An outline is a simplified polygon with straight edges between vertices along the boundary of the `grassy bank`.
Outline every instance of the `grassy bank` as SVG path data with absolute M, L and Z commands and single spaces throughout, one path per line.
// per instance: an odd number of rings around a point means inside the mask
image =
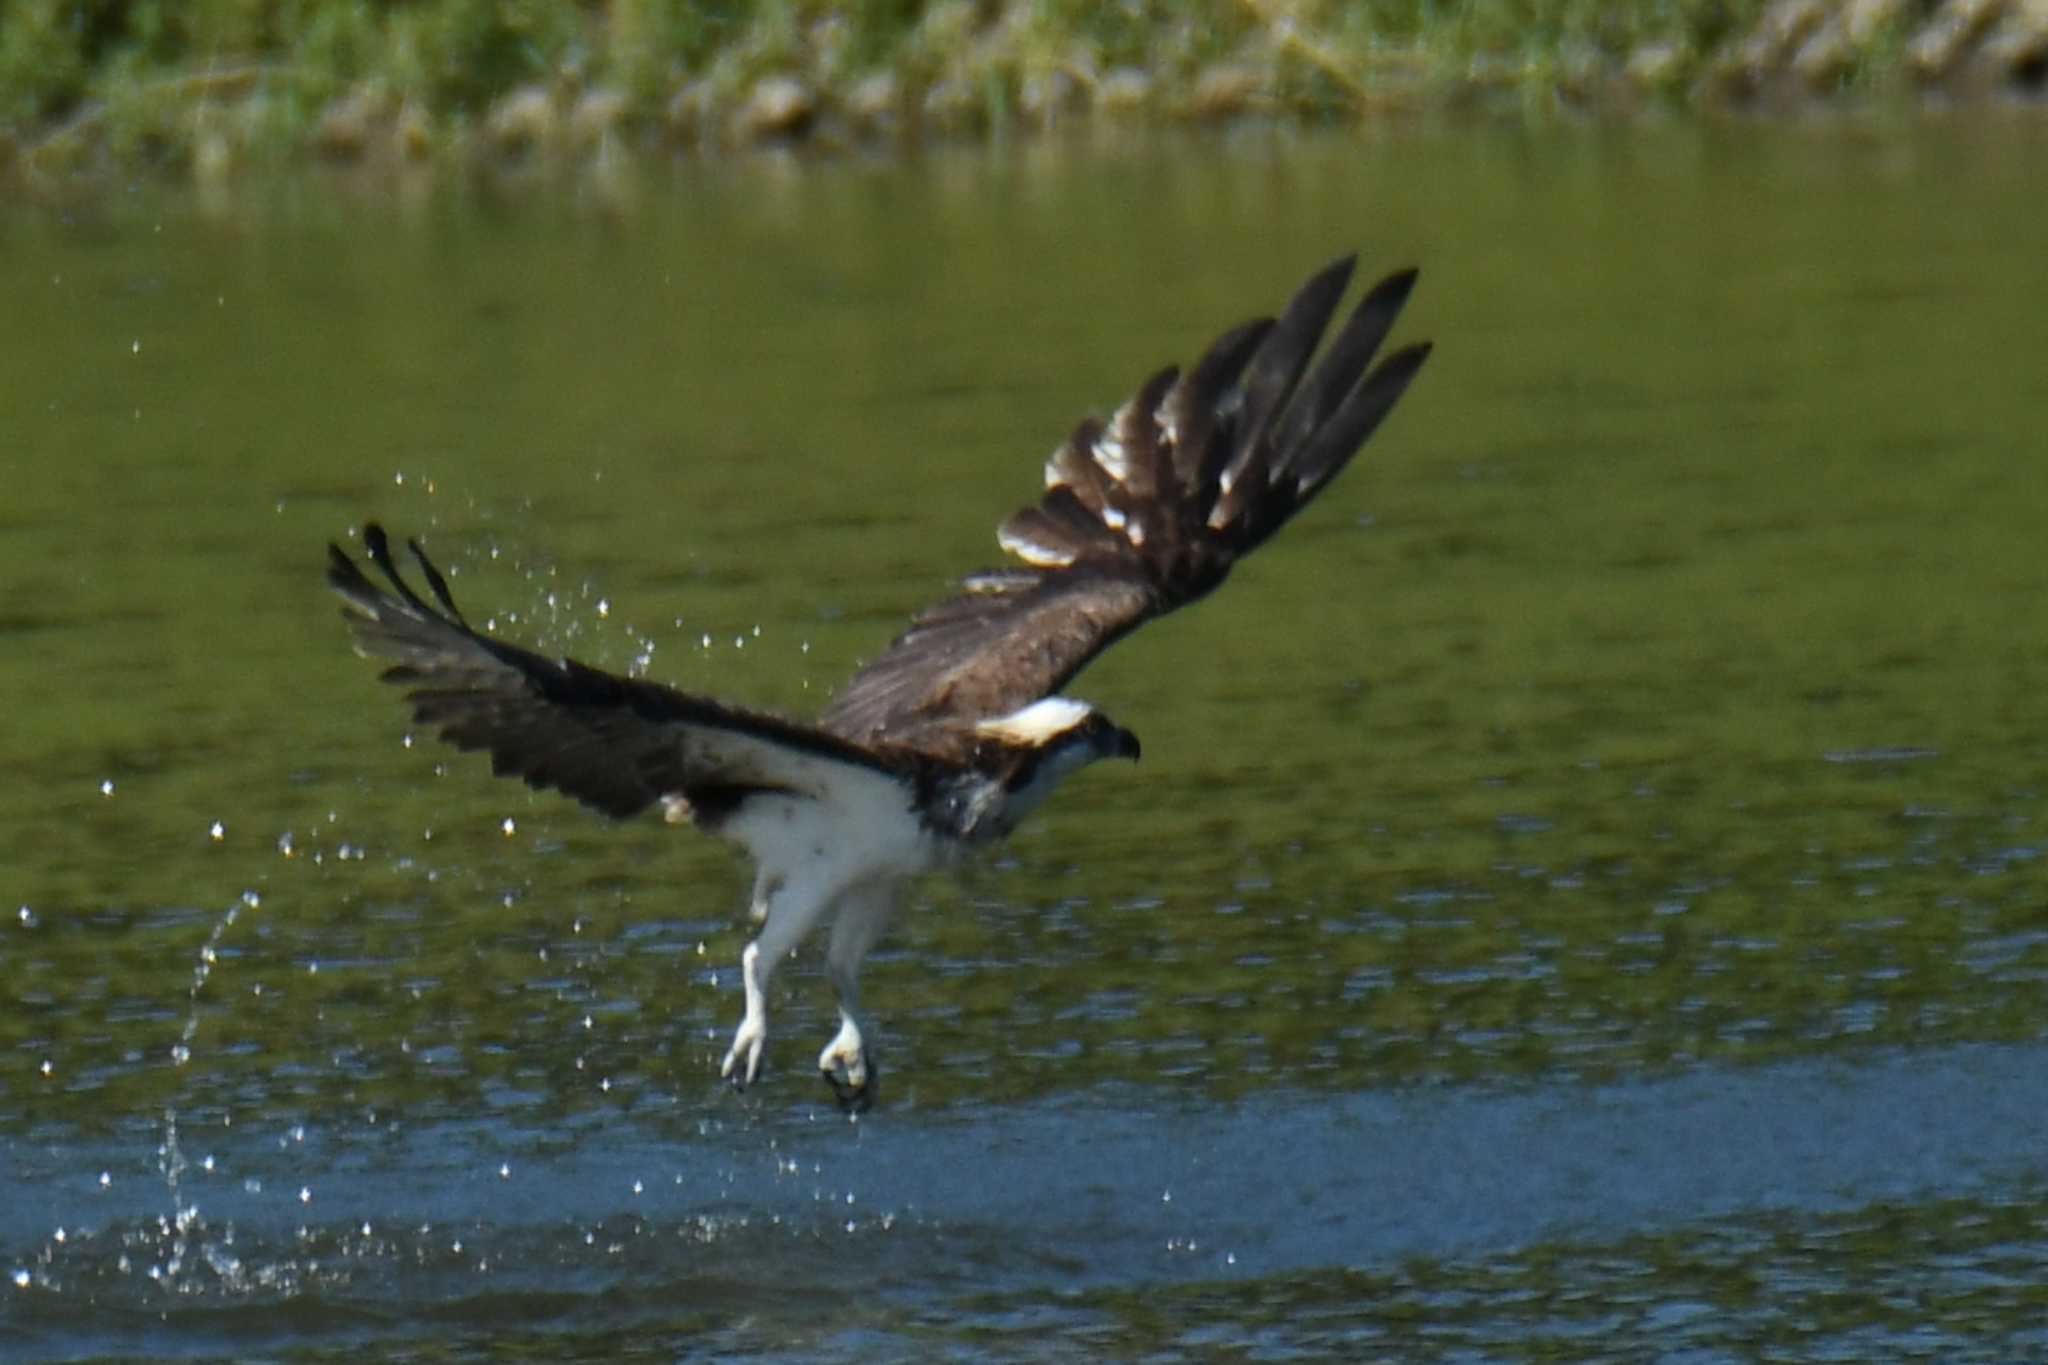
M 65 175 L 98 166 L 156 165 L 210 177 L 246 164 L 314 155 L 342 159 L 586 156 L 608 146 L 714 151 L 796 140 L 841 146 L 1013 135 L 1088 117 L 1140 123 L 1358 119 L 1466 105 L 1624 113 L 1647 107 L 1970 96 L 2038 98 L 2048 80 L 2048 7 L 2037 0 L 1678 0 L 1633 4 L 1575 0 L 1365 0 L 1195 0 L 1191 4 L 943 0 L 724 0 L 594 0 L 576 5 L 527 0 L 190 0 L 0 0 L 0 163 L 28 176 Z

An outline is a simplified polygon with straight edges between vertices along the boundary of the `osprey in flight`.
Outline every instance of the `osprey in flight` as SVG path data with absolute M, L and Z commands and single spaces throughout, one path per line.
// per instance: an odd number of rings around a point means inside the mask
M 535 653 L 471 629 L 417 542 L 409 547 L 434 601 L 424 600 L 401 576 L 381 527 L 365 525 L 362 544 L 392 590 L 374 584 L 343 549 L 330 544 L 327 583 L 342 596 L 360 653 L 393 661 L 382 677 L 405 688 L 416 720 L 459 749 L 488 751 L 494 772 L 560 791 L 618 819 L 653 809 L 744 845 L 757 867 L 750 909 L 761 930 L 742 955 L 745 1011 L 721 1069 L 740 1088 L 757 1078 L 768 1033 L 767 986 L 777 965 L 827 913 L 835 915 L 826 959 L 842 1022 L 817 1064 L 846 1107 L 870 1103 L 877 1075 L 858 1000 L 857 975 L 908 879 L 1007 835 L 1062 779 L 1099 758 L 1138 758 L 1138 738 L 1092 706 L 1059 693 L 1096 655 L 1139 625 L 1203 597 L 1342 470 L 1400 397 L 1430 351 L 1412 344 L 1368 368 L 1414 284 L 1415 271 L 1395 272 L 1370 289 L 1311 367 L 1311 360 L 1354 270 L 1348 257 L 1311 277 L 1277 319 L 1254 320 L 1223 334 L 1191 369 L 1159 371 L 1109 418 L 1083 421 L 1046 462 L 1044 495 L 1000 524 L 998 542 L 1020 564 L 967 577 L 959 593 L 928 609 L 838 692 L 815 723 L 803 723 Z

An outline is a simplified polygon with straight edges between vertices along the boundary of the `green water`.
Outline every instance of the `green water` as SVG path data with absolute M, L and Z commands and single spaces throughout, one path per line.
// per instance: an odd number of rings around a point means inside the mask
M 414 192 L 315 177 L 220 202 L 148 190 L 0 213 L 0 687 L 10 699 L 0 814 L 0 1132 L 65 1181 L 73 1143 L 143 1173 L 100 1205 L 105 1228 L 144 1226 L 167 1201 L 154 1170 L 167 1108 L 188 1132 L 313 1126 L 353 1138 L 492 1120 L 573 1147 L 622 1124 L 770 1146 L 831 1115 L 808 1064 L 833 1022 L 814 955 L 786 975 L 766 1088 L 738 1102 L 712 1076 L 737 1013 L 744 871 L 729 849 L 652 822 L 616 828 L 421 742 L 347 641 L 319 575 L 324 545 L 372 518 L 427 540 L 473 620 L 609 667 L 804 714 L 958 573 L 994 560 L 993 532 L 1064 431 L 1346 250 L 1424 272 L 1396 339 L 1435 339 L 1432 362 L 1355 469 L 1212 600 L 1119 646 L 1075 687 L 1144 737 L 1145 761 L 1079 777 L 997 860 L 925 886 L 866 974 L 888 1071 L 881 1122 L 1003 1128 L 1025 1112 L 1335 1101 L 1430 1086 L 1556 1092 L 1812 1061 L 1845 1067 L 2000 1043 L 2041 1067 L 2048 943 L 2044 870 L 2043 403 L 2040 121 L 1991 115 L 1885 124 L 1269 135 L 924 158 L 651 170 L 561 196 L 485 182 Z M 1029 1353 L 1005 1324 L 1046 1315 L 1073 1348 L 1200 1352 L 1205 1340 L 1428 1354 L 1352 1299 L 1414 1323 L 1508 1284 L 1473 1342 L 1513 1357 L 1541 1333 L 1505 1303 L 1612 1294 L 1613 1263 L 1661 1265 L 1688 1302 L 1741 1266 L 1751 1303 L 1775 1301 L 1790 1246 L 1856 1224 L 1858 1212 L 1741 1199 L 1586 1243 L 1538 1213 L 1516 1246 L 1444 1251 L 1402 1270 L 1370 1249 L 1210 1292 L 1215 1266 L 1168 1277 L 1190 1338 L 1146 1327 L 1152 1268 L 1110 1266 L 1085 1303 L 1015 1264 L 917 1301 L 922 1327 L 881 1347 Z M 1839 1264 L 1911 1280 L 1926 1256 L 1979 1254 L 1978 1211 L 2038 1270 L 2048 1239 L 2039 1163 L 2018 1142 L 1987 1189 L 1923 1171 L 1906 1215 L 1953 1236 L 1869 1241 Z M 45 1350 L 103 1350 L 66 1315 L 157 1290 L 14 1228 L 0 1260 L 53 1269 L 9 1304 Z M 1809 1343 L 1905 1331 L 1877 1288 L 1832 1294 Z M 714 1313 L 720 1351 L 799 1350 Z M 2006 1333 L 2041 1301 L 2017 1289 L 1978 1321 Z M 657 1318 L 644 1341 L 684 1350 L 700 1324 Z M 290 1344 L 293 1292 L 249 1309 Z M 327 1170 L 325 1216 L 353 1225 L 345 1177 Z M 899 1238 L 899 1293 L 926 1272 Z

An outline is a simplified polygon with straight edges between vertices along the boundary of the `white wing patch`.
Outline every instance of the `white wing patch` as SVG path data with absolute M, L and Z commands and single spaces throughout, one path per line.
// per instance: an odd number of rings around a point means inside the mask
M 1128 472 L 1128 463 L 1124 443 L 1115 435 L 1123 415 L 1119 413 L 1119 419 L 1104 430 L 1092 447 L 1092 456 L 1097 464 L 1111 480 L 1119 484 L 1125 482 Z
M 690 724 L 684 734 L 690 766 L 723 783 L 777 788 L 824 802 L 845 804 L 907 800 L 908 786 L 886 772 L 857 763 L 809 751 L 745 731 Z
M 1061 568 L 1072 564 L 1076 557 L 1072 548 L 1048 545 L 1015 531 L 1007 523 L 998 530 L 998 543 L 1003 550 L 1039 568 Z
M 975 594 L 998 594 L 1025 590 L 1035 585 L 1039 581 L 1035 576 L 1019 570 L 992 570 L 971 575 L 963 580 L 964 589 Z

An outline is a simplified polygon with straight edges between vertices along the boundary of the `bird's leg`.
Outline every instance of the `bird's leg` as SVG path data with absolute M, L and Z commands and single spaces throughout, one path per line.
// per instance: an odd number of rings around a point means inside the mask
M 766 978 L 774 963 L 770 959 L 764 967 L 760 940 L 748 944 L 742 955 L 742 967 L 745 996 L 745 1013 L 722 1064 L 721 1075 L 731 1079 L 735 1087 L 743 1089 L 757 1077 L 767 1035 L 765 996 Z
M 859 1113 L 872 1105 L 879 1073 L 859 1022 L 858 974 L 863 960 L 886 925 L 898 888 L 893 882 L 866 885 L 844 898 L 835 920 L 828 949 L 827 967 L 840 1007 L 841 1027 L 820 1055 L 818 1065 L 843 1109 Z
M 764 879 L 757 884 L 754 909 L 765 921 L 759 934 L 742 953 L 742 972 L 746 1011 L 721 1066 L 721 1074 L 742 1089 L 757 1078 L 767 1037 L 766 987 L 776 965 L 814 926 L 828 899 L 805 887 L 792 894 L 782 879 Z

